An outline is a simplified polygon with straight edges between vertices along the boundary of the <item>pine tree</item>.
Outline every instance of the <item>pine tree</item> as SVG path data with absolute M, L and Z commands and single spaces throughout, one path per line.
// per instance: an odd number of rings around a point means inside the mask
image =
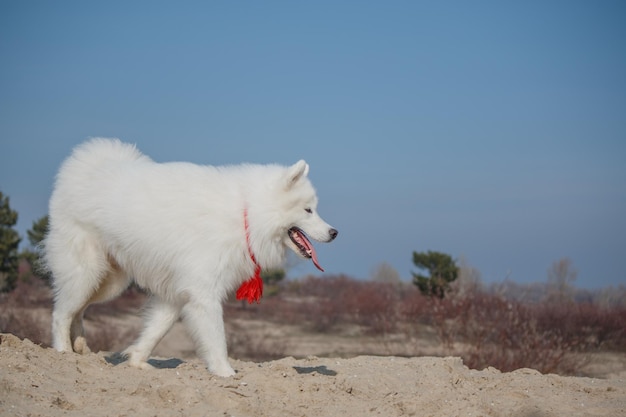
M 31 229 L 27 231 L 27 236 L 32 249 L 23 250 L 20 257 L 27 260 L 31 267 L 31 270 L 39 277 L 47 283 L 50 284 L 51 273 L 46 269 L 41 256 L 41 244 L 47 234 L 48 228 L 48 217 L 47 215 L 32 223 L 34 224 Z
M 428 271 L 430 275 L 423 275 L 420 273 L 413 273 L 413 282 L 420 290 L 425 295 L 443 298 L 446 292 L 449 288 L 449 284 L 457 278 L 459 269 L 452 257 L 446 254 L 434 251 L 426 252 L 413 252 L 413 262 L 418 269 Z
M 19 263 L 18 256 L 18 246 L 21 240 L 18 233 L 13 228 L 17 222 L 18 217 L 18 213 L 10 208 L 8 195 L 6 198 L 0 190 L 0 292 L 8 292 L 14 289 L 18 276 L 18 267 Z

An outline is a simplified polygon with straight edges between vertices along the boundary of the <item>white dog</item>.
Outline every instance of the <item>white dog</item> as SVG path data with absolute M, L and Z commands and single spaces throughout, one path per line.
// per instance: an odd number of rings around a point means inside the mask
M 52 274 L 55 296 L 52 330 L 54 348 L 60 351 L 88 352 L 82 325 L 83 313 L 89 304 L 108 300 L 119 295 L 133 280 L 152 294 L 147 311 L 145 326 L 138 340 L 124 352 L 133 366 L 149 368 L 147 361 L 153 349 L 180 316 L 183 320 L 196 345 L 198 356 L 204 360 L 209 370 L 219 376 L 233 376 L 234 371 L 228 362 L 221 303 L 232 290 L 242 285 L 237 295 L 250 301 L 258 300 L 261 294 L 259 273 L 261 268 L 277 268 L 284 260 L 286 247 L 319 266 L 314 249 L 305 234 L 318 241 L 331 242 L 338 232 L 321 219 L 316 210 L 317 196 L 307 176 L 309 166 L 302 160 L 290 167 L 254 165 L 220 167 L 202 166 L 186 163 L 155 163 L 132 146 L 113 139 L 96 138 L 78 146 L 60 168 L 50 203 L 49 232 L 44 243 L 45 260 Z

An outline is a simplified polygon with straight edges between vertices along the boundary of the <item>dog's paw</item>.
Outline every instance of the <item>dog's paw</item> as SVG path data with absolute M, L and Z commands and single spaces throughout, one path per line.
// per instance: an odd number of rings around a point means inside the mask
M 144 370 L 151 370 L 155 369 L 155 367 L 145 361 L 134 361 L 131 359 L 133 358 L 129 359 L 128 364 L 133 367 Z
M 135 346 L 131 346 L 120 354 L 127 359 L 127 363 L 131 366 L 139 369 L 148 370 L 155 368 L 147 362 L 148 356 L 144 353 L 136 349 Z
M 230 365 L 226 364 L 219 367 L 209 368 L 209 371 L 215 375 L 221 377 L 230 377 L 235 375 L 235 371 L 233 369 Z
M 91 353 L 91 351 L 88 346 L 85 337 L 81 336 L 79 336 L 74 340 L 73 347 L 74 352 L 81 354 L 86 354 Z

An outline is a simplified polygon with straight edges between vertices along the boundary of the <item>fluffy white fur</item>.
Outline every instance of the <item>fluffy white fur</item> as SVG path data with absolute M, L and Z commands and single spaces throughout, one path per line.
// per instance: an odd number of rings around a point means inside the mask
M 148 369 L 147 360 L 153 349 L 180 316 L 195 342 L 198 356 L 202 358 L 211 372 L 221 376 L 231 376 L 234 372 L 228 361 L 222 314 L 222 302 L 228 294 L 253 274 L 255 266 L 249 255 L 243 218 L 244 209 L 248 211 L 250 246 L 262 268 L 278 268 L 284 260 L 286 246 L 301 254 L 288 235 L 288 230 L 295 225 L 315 240 L 329 242 L 338 234 L 316 213 L 317 197 L 307 175 L 309 166 L 302 160 L 290 167 L 271 165 L 246 165 L 222 167 L 201 166 L 188 163 L 156 163 L 135 148 L 116 139 L 96 138 L 78 146 L 60 168 L 50 203 L 50 231 L 44 242 L 45 260 L 52 273 L 55 296 L 52 331 L 54 348 L 61 351 L 88 352 L 82 325 L 82 314 L 89 304 L 108 300 L 120 294 L 133 280 L 152 294 L 146 313 L 145 327 L 137 341 L 125 351 L 131 365 Z

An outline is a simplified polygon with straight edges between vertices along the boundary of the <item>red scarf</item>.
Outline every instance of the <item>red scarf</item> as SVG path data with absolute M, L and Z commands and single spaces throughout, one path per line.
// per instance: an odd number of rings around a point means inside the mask
M 263 281 L 261 277 L 261 267 L 258 263 L 251 248 L 250 242 L 248 216 L 247 207 L 244 211 L 244 221 L 246 241 L 248 252 L 251 259 L 255 266 L 254 275 L 240 286 L 236 293 L 236 297 L 238 300 L 247 299 L 250 304 L 254 302 L 260 303 L 260 299 L 263 293 Z

